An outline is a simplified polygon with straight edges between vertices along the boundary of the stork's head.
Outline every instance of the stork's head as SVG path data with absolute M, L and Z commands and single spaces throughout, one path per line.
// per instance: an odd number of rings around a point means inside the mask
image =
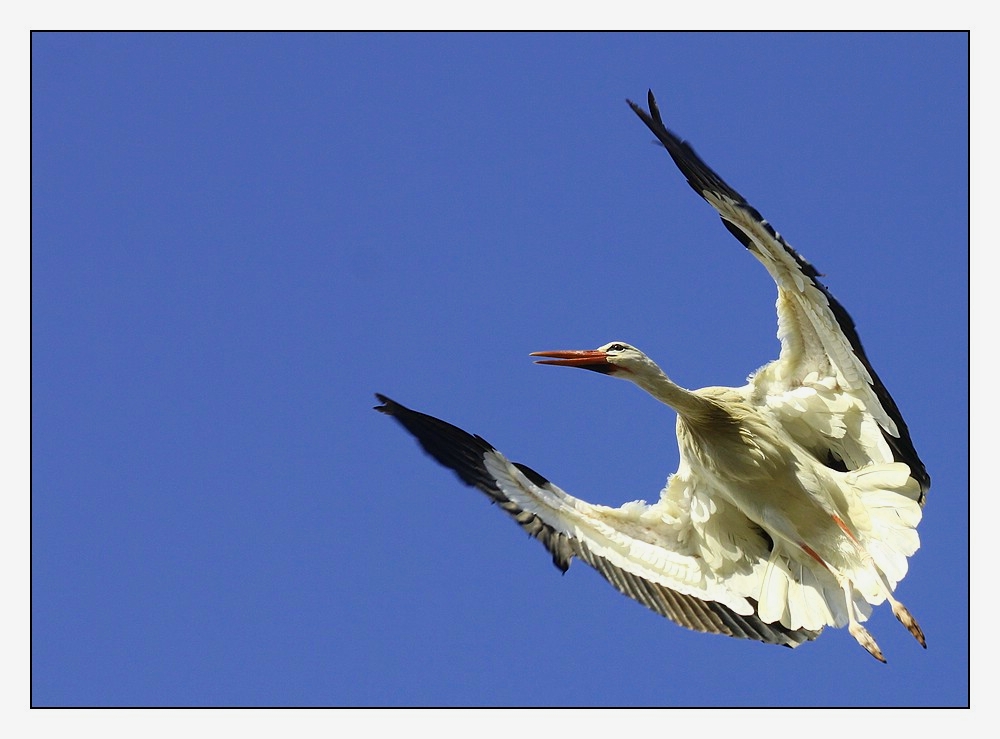
M 615 341 L 593 350 L 568 350 L 535 352 L 530 356 L 547 357 L 536 363 L 562 366 L 577 367 L 594 371 L 635 381 L 638 378 L 651 372 L 660 373 L 659 368 L 642 352 L 631 345 L 621 341 Z

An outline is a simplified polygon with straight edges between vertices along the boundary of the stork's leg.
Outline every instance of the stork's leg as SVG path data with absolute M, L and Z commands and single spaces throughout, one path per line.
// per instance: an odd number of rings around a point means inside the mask
M 909 631 L 920 644 L 926 649 L 926 641 L 923 633 L 919 625 L 916 620 L 905 606 L 893 597 L 891 588 L 885 576 L 875 564 L 870 555 L 866 555 L 866 560 L 878 575 L 884 589 L 884 593 L 891 606 L 894 615 Z
M 838 579 L 845 594 L 849 621 L 849 631 L 859 644 L 874 657 L 882 663 L 887 663 L 881 650 L 871 635 L 858 619 L 853 599 L 853 586 L 848 578 L 838 575 Z
M 926 649 L 926 641 L 922 630 L 916 620 L 904 605 L 890 596 L 887 597 L 891 605 L 893 613 L 896 617 L 910 632 L 916 639 L 922 647 Z
M 892 588 L 884 574 L 875 563 L 871 554 L 865 550 L 841 518 L 833 513 L 832 518 L 838 526 L 854 544 L 856 548 L 861 554 L 865 563 L 876 573 L 883 587 L 885 597 L 889 601 L 894 615 L 910 632 L 926 650 L 926 642 L 922 631 L 916 620 L 904 605 L 893 597 Z M 852 628 L 852 634 L 856 633 Z M 854 638 L 858 638 L 857 633 Z
M 887 662 L 874 639 L 861 623 L 858 618 L 853 598 L 853 586 L 850 579 L 822 559 L 818 553 L 805 543 L 800 541 L 797 545 L 811 557 L 830 572 L 844 591 L 849 622 L 849 631 L 859 644 L 874 657 L 885 664 Z M 834 516 L 835 520 L 839 521 L 838 517 Z

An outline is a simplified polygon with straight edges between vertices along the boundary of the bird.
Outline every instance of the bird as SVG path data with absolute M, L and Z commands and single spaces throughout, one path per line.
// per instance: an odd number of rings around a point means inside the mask
M 638 499 L 613 509 L 574 497 L 525 464 L 512 461 L 483 438 L 378 394 L 376 410 L 398 421 L 431 457 L 487 496 L 548 550 L 556 567 L 565 574 L 574 557 L 591 566 L 618 591 L 686 628 L 793 648 L 817 638 L 825 627 L 845 628 L 867 652 L 884 664 L 884 654 L 864 624 L 876 606 L 888 602 L 894 615 L 926 650 L 926 639 L 918 622 L 894 594 L 920 544 L 917 528 L 931 482 L 898 407 L 869 361 L 852 318 L 819 279 L 820 274 L 735 190 L 707 166 L 690 145 L 666 127 L 651 89 L 646 108 L 625 100 L 670 156 L 692 189 L 714 208 L 726 229 L 765 267 L 777 286 L 779 357 L 752 373 L 744 386 L 685 389 L 671 380 L 644 352 L 621 340 L 592 349 L 532 352 L 538 364 L 580 368 L 629 381 L 675 412 L 679 465 L 653 503 Z

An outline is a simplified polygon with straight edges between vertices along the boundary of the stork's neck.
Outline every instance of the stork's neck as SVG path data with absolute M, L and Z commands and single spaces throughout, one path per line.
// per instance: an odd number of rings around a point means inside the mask
M 717 418 L 721 409 L 716 403 L 676 384 L 656 365 L 650 361 L 650 366 L 628 378 L 655 398 L 672 408 L 687 421 L 696 423 L 709 421 Z

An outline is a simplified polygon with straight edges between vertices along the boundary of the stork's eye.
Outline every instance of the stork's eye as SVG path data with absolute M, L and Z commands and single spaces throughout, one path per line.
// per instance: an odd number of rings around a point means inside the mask
M 620 352 L 625 351 L 626 347 L 623 344 L 617 343 L 611 345 L 608 349 L 608 351 L 616 352 Z

